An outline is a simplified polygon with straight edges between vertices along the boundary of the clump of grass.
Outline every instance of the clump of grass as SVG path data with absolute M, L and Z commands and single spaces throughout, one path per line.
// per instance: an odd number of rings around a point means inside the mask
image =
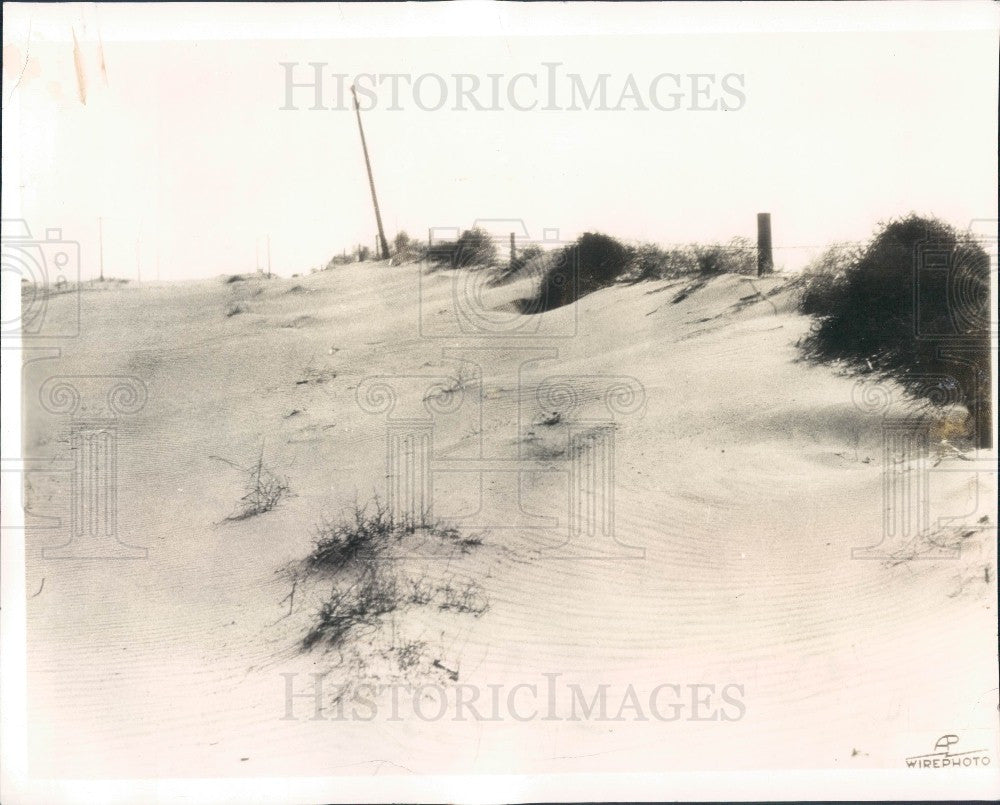
M 796 279 L 795 283 L 800 311 L 808 315 L 821 314 L 832 306 L 831 301 L 841 292 L 848 270 L 860 257 L 862 250 L 858 245 L 847 243 L 830 245 L 822 254 L 807 265 Z
M 423 659 L 427 645 L 425 641 L 417 640 L 406 640 L 400 645 L 394 647 L 395 657 L 400 670 L 406 672 L 419 665 Z
M 364 506 L 357 503 L 338 519 L 322 518 L 316 527 L 312 550 L 300 565 L 290 567 L 294 587 L 313 575 L 333 580 L 334 586 L 302 640 L 304 651 L 319 645 L 338 649 L 352 633 L 365 629 L 377 631 L 383 626 L 382 618 L 402 607 L 436 605 L 439 609 L 478 616 L 488 609 L 488 602 L 480 587 L 472 581 L 459 586 L 449 581 L 445 587 L 425 574 L 415 576 L 402 564 L 395 562 L 389 551 L 418 531 L 464 553 L 484 544 L 481 535 L 464 536 L 457 527 L 394 515 L 390 507 L 377 496 Z
M 227 284 L 233 284 L 239 282 L 243 282 L 247 280 L 247 276 L 239 274 L 235 274 L 229 276 L 225 278 L 224 283 Z
M 726 274 L 757 275 L 757 257 L 756 246 L 748 238 L 734 237 L 728 243 L 696 244 L 691 247 L 697 260 L 698 270 L 702 275 L 712 276 Z
M 624 279 L 631 283 L 656 280 L 669 279 L 684 275 L 697 273 L 699 269 L 698 259 L 693 250 L 689 248 L 662 248 L 654 244 L 645 243 L 634 247 L 629 268 Z
M 211 457 L 221 460 L 246 474 L 245 493 L 240 499 L 236 511 L 227 517 L 227 521 L 239 521 L 268 512 L 275 508 L 279 502 L 290 494 L 290 489 L 286 478 L 275 473 L 264 464 L 264 449 L 262 445 L 258 459 L 253 465 L 245 468 L 217 456 Z
M 396 577 L 380 574 L 373 568 L 363 574 L 359 582 L 345 590 L 334 589 L 319 610 L 316 621 L 303 639 L 303 648 L 308 650 L 319 644 L 332 648 L 340 646 L 351 631 L 363 626 L 375 627 L 381 617 L 392 612 L 399 606 L 400 600 Z
M 457 240 L 436 243 L 427 249 L 426 257 L 433 265 L 454 267 L 489 266 L 496 263 L 498 256 L 497 246 L 493 237 L 483 229 L 474 228 L 463 231 Z
M 545 265 L 542 279 L 534 299 L 520 300 L 521 312 L 532 313 L 542 312 L 572 303 L 585 295 L 620 282 L 637 282 L 691 276 L 704 283 L 710 277 L 728 273 L 748 275 L 756 274 L 756 247 L 749 239 L 737 237 L 725 243 L 693 244 L 678 247 L 662 248 L 653 244 L 628 245 L 602 233 L 585 233 L 573 243 L 545 254 Z
M 992 445 L 991 413 L 990 282 L 990 257 L 970 233 L 958 231 L 941 220 L 913 215 L 882 224 L 869 243 L 860 250 L 829 253 L 806 277 L 799 308 L 817 319 L 801 345 L 807 358 L 820 362 L 835 363 L 852 372 L 897 381 L 915 398 L 923 398 L 942 408 L 957 402 L 965 405 L 978 447 Z M 949 347 L 957 341 L 962 344 L 960 352 Z
M 307 572 L 336 572 L 360 562 L 370 563 L 385 559 L 389 549 L 420 530 L 430 536 L 466 549 L 483 545 L 480 534 L 463 538 L 462 533 L 457 527 L 438 521 L 432 521 L 425 516 L 418 518 L 394 515 L 387 503 L 377 496 L 363 506 L 356 502 L 346 513 L 335 519 L 323 516 L 316 525 L 312 551 L 303 562 Z
M 538 245 L 532 243 L 521 247 L 517 250 L 513 259 L 505 266 L 499 266 L 493 282 L 498 285 L 512 280 L 517 277 L 525 275 L 539 275 L 544 273 L 548 253 Z
M 391 252 L 393 265 L 399 265 L 408 262 L 423 260 L 427 255 L 427 247 L 421 243 L 414 240 L 404 231 L 398 233 L 393 242 Z
M 248 312 L 248 308 L 242 302 L 230 301 L 226 306 L 225 311 L 225 315 L 227 318 Z
M 386 504 L 376 497 L 372 503 L 361 506 L 356 502 L 346 517 L 336 520 L 324 516 L 317 525 L 313 549 L 305 561 L 309 570 L 338 570 L 359 559 L 374 560 L 381 554 L 386 546 L 401 539 L 406 533 L 413 533 L 415 526 L 412 522 L 398 522 Z
M 408 581 L 410 589 L 407 600 L 411 603 L 420 606 L 427 605 L 433 601 L 437 592 L 433 585 L 424 577 L 417 579 L 411 579 Z
M 727 274 L 756 275 L 756 246 L 747 238 L 735 237 L 724 243 L 693 244 L 665 248 L 649 243 L 631 247 L 629 265 L 622 279 L 632 283 L 653 280 L 673 279 L 685 276 L 700 276 L 708 277 Z
M 489 607 L 489 603 L 484 594 L 480 585 L 470 580 L 462 584 L 454 584 L 450 581 L 441 589 L 442 599 L 438 606 L 442 610 L 450 610 L 465 614 L 471 614 L 477 617 L 486 612 Z

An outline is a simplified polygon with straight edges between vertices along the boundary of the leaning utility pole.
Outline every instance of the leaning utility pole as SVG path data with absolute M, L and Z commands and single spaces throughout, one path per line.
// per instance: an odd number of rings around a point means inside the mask
M 388 255 L 389 251 L 387 241 L 385 236 L 378 203 L 374 183 L 371 165 L 360 116 L 360 109 L 354 85 L 352 84 L 351 89 L 367 171 L 373 203 L 378 231 L 378 235 L 382 255 Z

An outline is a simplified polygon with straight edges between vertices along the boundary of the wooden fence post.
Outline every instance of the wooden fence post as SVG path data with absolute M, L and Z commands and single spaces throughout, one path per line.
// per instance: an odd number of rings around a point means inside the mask
M 774 270 L 772 247 L 771 226 L 770 213 L 757 213 L 757 258 L 758 276 L 770 273 Z

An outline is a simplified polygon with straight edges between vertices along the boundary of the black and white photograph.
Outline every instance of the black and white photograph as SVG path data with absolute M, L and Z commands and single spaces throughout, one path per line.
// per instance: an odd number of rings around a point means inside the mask
M 993 799 L 1000 790 L 997 600 L 998 4 L 990 2 L 450 3 L 7 3 L 3 4 L 1 800 L 6 803 L 258 803 Z

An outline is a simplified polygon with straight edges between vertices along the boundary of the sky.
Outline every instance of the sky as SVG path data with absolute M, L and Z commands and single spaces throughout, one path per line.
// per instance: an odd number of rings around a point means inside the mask
M 756 4 L 756 11 L 715 4 L 624 10 L 589 4 L 574 13 L 539 4 L 499 14 L 410 9 L 390 17 L 388 9 L 327 6 L 263 10 L 231 5 L 197 14 L 185 6 L 4 7 L 4 218 L 23 218 L 38 241 L 52 228 L 80 246 L 82 277 L 98 275 L 100 223 L 106 275 L 185 280 L 266 266 L 268 238 L 273 271 L 301 274 L 360 243 L 374 247 L 376 228 L 356 120 L 350 107 L 314 110 L 312 89 L 293 89 L 293 109 L 286 109 L 286 62 L 298 81 L 312 77 L 311 61 L 323 64 L 323 106 L 337 106 L 336 74 L 398 74 L 423 79 L 419 95 L 404 82 L 395 110 L 383 81 L 373 107 L 362 112 L 386 234 L 390 240 L 402 229 L 422 240 L 432 228 L 467 228 L 480 219 L 505 219 L 490 228 L 567 239 L 589 230 L 664 244 L 755 237 L 756 213 L 771 212 L 777 264 L 796 269 L 828 243 L 868 238 L 878 221 L 913 211 L 937 215 L 957 226 L 997 217 L 997 16 L 978 4 L 945 14 L 825 9 L 806 19 L 800 10 Z M 571 109 L 572 73 L 587 90 L 606 73 L 610 109 Z M 480 81 L 482 109 L 456 110 L 455 73 Z M 545 81 L 550 63 L 557 63 L 556 109 L 546 109 Z M 616 103 L 631 75 L 640 99 Z M 650 83 L 663 73 L 659 93 L 662 109 L 652 106 Z M 489 75 L 499 76 L 499 103 L 490 103 Z M 447 103 L 435 110 L 439 81 L 444 81 Z M 518 79 L 512 102 L 506 90 L 519 72 L 535 77 Z M 668 92 L 682 94 L 676 111 Z M 722 91 L 723 76 L 737 92 Z

